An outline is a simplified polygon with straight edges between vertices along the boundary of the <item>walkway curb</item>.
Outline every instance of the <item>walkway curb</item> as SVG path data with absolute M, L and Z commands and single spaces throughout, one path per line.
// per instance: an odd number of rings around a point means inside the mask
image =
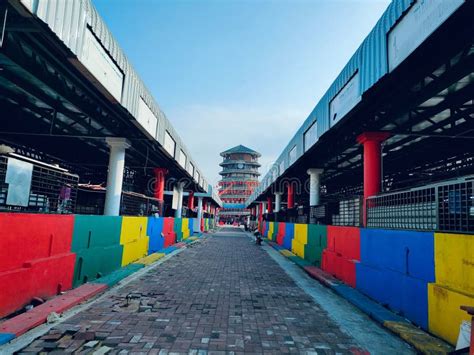
M 49 300 L 43 304 L 34 308 L 31 310 L 0 323 L 0 346 L 7 343 L 39 325 L 46 323 L 49 315 L 54 312 L 59 315 L 83 302 L 87 301 L 109 289 L 130 275 L 145 267 L 153 264 L 161 259 L 167 254 L 191 244 L 199 241 L 203 234 L 201 233 L 196 239 L 194 235 L 191 240 L 184 242 L 177 243 L 158 252 L 149 255 L 100 278 L 70 290 Z
M 382 326 L 397 335 L 416 349 L 420 353 L 429 355 L 436 354 L 447 354 L 454 350 L 452 347 L 443 341 L 416 327 L 405 319 L 397 315 L 352 287 L 348 286 L 341 281 L 317 267 L 308 265 L 308 262 L 272 241 L 265 239 L 266 243 L 301 268 L 312 278 L 329 288 L 365 313 Z

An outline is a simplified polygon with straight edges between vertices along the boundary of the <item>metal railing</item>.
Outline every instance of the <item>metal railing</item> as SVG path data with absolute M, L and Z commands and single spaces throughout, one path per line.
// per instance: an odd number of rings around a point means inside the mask
M 338 226 L 362 226 L 362 213 L 363 209 L 362 205 L 363 201 L 363 198 L 359 196 L 353 198 L 345 200 L 339 201 L 338 213 L 332 214 L 332 224 Z
M 18 212 L 49 213 L 69 214 L 75 212 L 75 208 L 79 178 L 77 175 L 71 173 L 64 169 L 52 165 L 16 155 L 6 156 L 1 154 L 0 159 L 0 211 Z M 9 163 L 9 159 L 14 159 L 23 162 L 32 168 L 31 173 L 25 173 L 31 177 L 25 180 L 31 181 L 30 186 L 22 185 L 20 194 L 26 198 L 27 203 L 22 204 L 17 201 L 15 202 L 9 201 L 8 195 L 15 193 L 16 187 L 7 182 L 7 174 L 8 169 L 13 169 Z
M 449 231 L 456 232 L 474 232 L 474 176 L 468 176 L 463 178 L 436 183 L 421 187 L 374 196 L 367 199 L 366 207 L 367 215 L 367 227 L 378 228 Z

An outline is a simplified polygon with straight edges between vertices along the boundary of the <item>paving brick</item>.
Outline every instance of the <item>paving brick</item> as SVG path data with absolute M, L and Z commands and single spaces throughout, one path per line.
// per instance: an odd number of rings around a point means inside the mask
M 60 324 L 40 341 L 51 345 L 51 349 L 45 349 L 37 343 L 30 344 L 30 349 L 54 350 L 54 346 L 64 352 L 102 351 L 117 354 L 139 354 L 143 353 L 166 354 L 181 353 L 202 354 L 249 353 L 264 354 L 287 353 L 350 354 L 352 349 L 360 348 L 352 338 L 341 331 L 322 309 L 303 291 L 294 282 L 262 248 L 258 248 L 241 233 L 232 234 L 226 233 L 207 237 L 133 281 L 68 320 L 66 324 Z M 91 341 L 97 342 L 91 350 Z

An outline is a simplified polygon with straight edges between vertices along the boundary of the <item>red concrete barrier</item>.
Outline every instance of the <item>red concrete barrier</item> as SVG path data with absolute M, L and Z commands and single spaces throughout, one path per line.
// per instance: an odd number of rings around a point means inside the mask
M 65 215 L 18 214 L 2 213 L 0 217 L 0 317 L 7 315 L 29 303 L 33 297 L 47 298 L 55 295 L 72 287 L 75 259 L 75 254 L 70 252 L 71 246 L 74 217 Z
M 326 272 L 332 275 L 341 280 L 345 283 L 355 288 L 356 286 L 356 264 L 358 261 L 350 259 L 347 259 L 335 252 L 326 249 L 323 252 L 322 265 L 322 269 Z
M 176 243 L 176 233 L 174 230 L 174 218 L 170 217 L 165 217 L 163 223 L 163 230 L 162 232 L 164 236 L 164 246 L 165 248 L 172 245 Z
M 278 245 L 283 246 L 285 234 L 286 228 L 286 224 L 282 222 L 279 222 L 278 225 L 278 231 L 277 238 L 276 240 Z
M 327 229 L 327 249 L 337 253 L 348 259 L 360 260 L 360 229 L 356 227 L 328 226 Z

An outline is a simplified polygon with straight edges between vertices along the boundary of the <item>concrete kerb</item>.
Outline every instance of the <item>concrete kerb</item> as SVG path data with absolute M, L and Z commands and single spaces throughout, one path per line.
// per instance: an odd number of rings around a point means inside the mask
M 189 246 L 202 240 L 206 235 L 202 235 L 199 239 L 195 240 L 183 247 L 177 249 L 158 260 L 152 264 L 147 265 L 128 276 L 124 278 L 114 285 L 108 288 L 103 292 L 85 300 L 80 304 L 64 311 L 60 316 L 59 321 L 50 324 L 46 323 L 33 328 L 18 337 L 11 338 L 11 337 L 6 338 L 7 343 L 0 345 L 0 354 L 7 354 L 14 353 L 25 347 L 33 341 L 49 332 L 53 328 L 59 324 L 63 323 L 77 314 L 87 309 L 97 302 L 101 301 L 110 295 L 116 294 L 117 291 L 134 281 L 148 272 L 153 270 L 174 256 L 180 253 Z

